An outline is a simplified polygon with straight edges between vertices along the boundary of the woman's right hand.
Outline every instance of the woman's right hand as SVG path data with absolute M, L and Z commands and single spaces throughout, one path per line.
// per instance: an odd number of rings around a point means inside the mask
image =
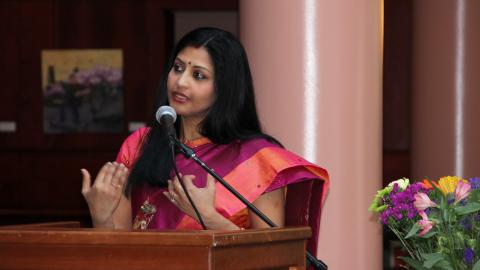
M 95 227 L 113 228 L 113 214 L 117 208 L 123 195 L 124 187 L 128 177 L 128 169 L 123 164 L 107 162 L 100 170 L 92 186 L 91 183 L 91 177 L 89 172 L 85 169 L 80 169 L 83 176 L 82 190 L 82 194 L 86 200 L 89 207 L 93 225 Z

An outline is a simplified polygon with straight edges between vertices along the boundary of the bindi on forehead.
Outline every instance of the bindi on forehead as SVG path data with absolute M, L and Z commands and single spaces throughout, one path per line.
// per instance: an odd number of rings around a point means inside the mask
M 191 61 L 188 61 L 188 65 L 191 65 Z

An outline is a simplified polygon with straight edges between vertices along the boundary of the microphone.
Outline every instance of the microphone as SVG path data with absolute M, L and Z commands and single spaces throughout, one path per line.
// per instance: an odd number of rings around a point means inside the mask
M 161 125 L 164 131 L 169 137 L 173 136 L 173 138 L 176 138 L 176 134 L 175 129 L 173 124 L 176 121 L 177 115 L 175 111 L 172 107 L 168 106 L 162 106 L 157 110 L 156 114 L 156 118 L 157 122 Z
M 175 145 L 181 142 L 177 139 L 174 125 L 177 115 L 175 111 L 172 107 L 168 106 L 161 106 L 156 113 L 156 119 L 162 127 L 168 138 L 171 151 L 172 162 L 172 166 L 176 175 L 178 179 L 181 179 L 178 169 L 176 165 L 175 152 Z M 193 201 L 182 180 L 179 182 L 185 194 L 201 224 L 204 230 L 206 228 L 201 215 Z

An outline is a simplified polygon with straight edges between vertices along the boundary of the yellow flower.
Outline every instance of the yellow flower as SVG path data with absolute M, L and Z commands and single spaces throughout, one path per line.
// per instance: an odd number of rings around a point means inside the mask
M 446 195 L 450 193 L 454 193 L 457 185 L 458 181 L 463 180 L 456 176 L 446 176 L 441 178 L 440 178 L 439 182 L 438 180 L 439 187 L 443 194 Z

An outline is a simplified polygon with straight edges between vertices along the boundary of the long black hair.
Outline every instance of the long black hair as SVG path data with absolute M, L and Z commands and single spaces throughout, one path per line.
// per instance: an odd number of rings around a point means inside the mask
M 155 108 L 164 105 L 168 105 L 167 83 L 168 75 L 178 54 L 186 47 L 205 48 L 208 52 L 214 67 L 214 74 L 215 100 L 201 124 L 200 131 L 201 135 L 207 137 L 215 144 L 227 144 L 237 140 L 245 140 L 262 137 L 280 145 L 278 141 L 262 132 L 256 109 L 252 78 L 247 57 L 244 49 L 240 42 L 230 33 L 220 29 L 209 28 L 198 28 L 185 35 L 178 43 L 173 50 L 164 69 Z M 166 187 L 172 168 L 172 158 L 167 137 L 158 123 L 154 119 L 150 125 L 151 128 L 142 147 L 140 155 L 130 174 L 125 194 L 129 195 L 133 187 L 146 183 L 153 186 Z M 175 124 L 178 137 L 181 126 L 181 115 Z

